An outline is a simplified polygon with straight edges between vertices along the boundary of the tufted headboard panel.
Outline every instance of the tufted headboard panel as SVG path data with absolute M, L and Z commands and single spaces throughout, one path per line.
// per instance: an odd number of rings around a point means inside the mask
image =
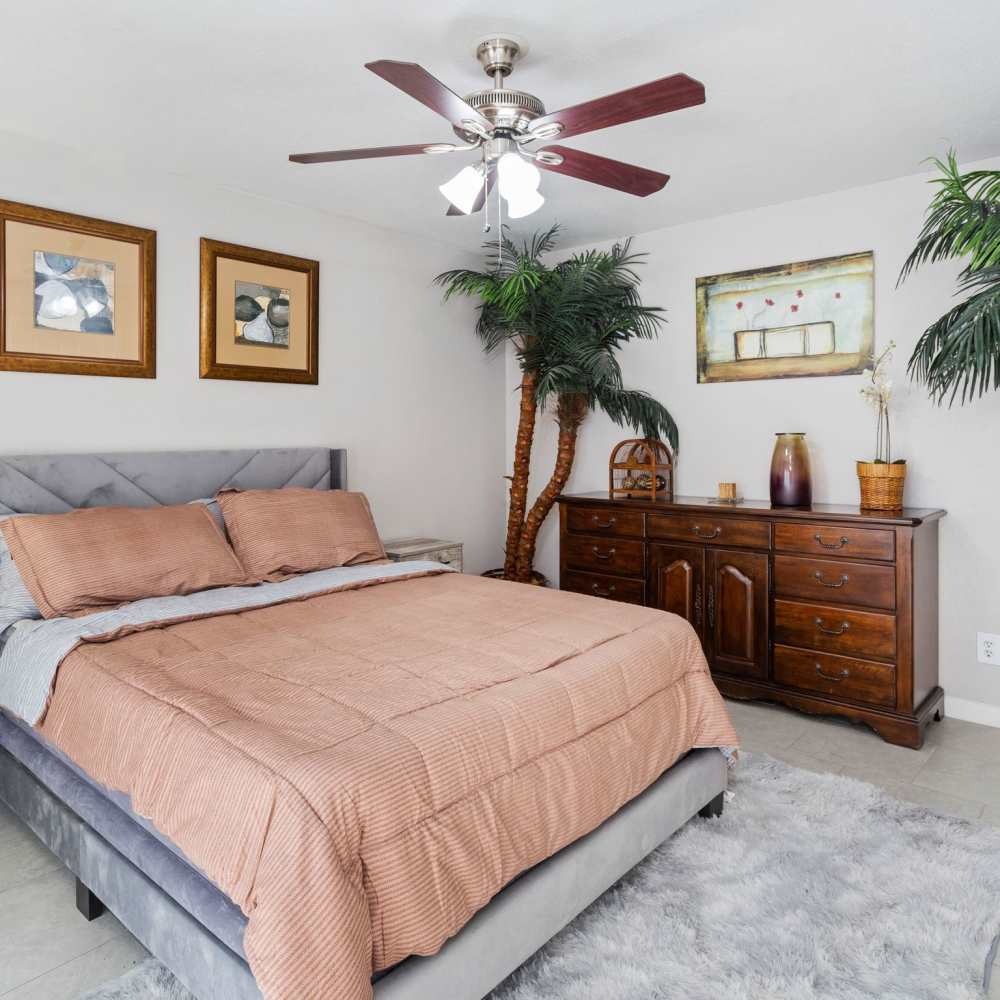
M 182 503 L 211 496 L 226 485 L 250 489 L 296 486 L 325 489 L 346 488 L 346 451 L 342 449 L 310 448 L 114 453 L 0 457 L 0 513 L 61 513 L 74 508 L 115 505 L 144 507 Z

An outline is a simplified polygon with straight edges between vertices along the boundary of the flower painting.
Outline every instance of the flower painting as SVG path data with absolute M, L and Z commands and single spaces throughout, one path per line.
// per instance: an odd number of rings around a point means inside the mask
M 871 364 L 873 339 L 873 254 L 868 252 L 696 279 L 698 381 L 703 382 L 730 381 L 859 373 Z

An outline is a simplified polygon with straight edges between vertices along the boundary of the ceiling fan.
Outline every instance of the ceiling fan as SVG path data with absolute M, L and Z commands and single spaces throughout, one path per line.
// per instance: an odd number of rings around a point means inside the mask
M 506 202 L 511 219 L 527 216 L 542 206 L 539 168 L 609 187 L 642 198 L 662 189 L 670 177 L 666 174 L 560 145 L 531 146 L 536 142 L 573 136 L 705 103 L 704 85 L 684 74 L 674 75 L 550 113 L 535 95 L 507 88 L 503 83 L 527 48 L 521 39 L 495 34 L 480 40 L 475 53 L 485 72 L 493 79 L 493 87 L 460 97 L 416 63 L 382 60 L 365 64 L 368 69 L 447 119 L 462 143 L 442 142 L 297 154 L 288 157 L 293 162 L 306 164 L 381 157 L 480 151 L 480 162 L 466 167 L 438 189 L 451 202 L 447 215 L 467 215 L 482 210 L 495 183 Z

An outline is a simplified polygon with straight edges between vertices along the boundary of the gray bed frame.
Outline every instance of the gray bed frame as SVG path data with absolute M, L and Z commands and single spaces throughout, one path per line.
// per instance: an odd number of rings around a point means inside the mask
M 240 914 L 229 900 L 129 809 L 15 723 L 0 714 L 0 797 L 77 876 L 77 906 L 88 920 L 98 916 L 105 906 L 201 1000 L 255 1000 L 261 996 L 242 951 Z M 433 957 L 411 957 L 375 979 L 375 1000 L 480 1000 L 624 874 L 696 814 L 719 815 L 728 774 L 723 756 L 716 750 L 694 750 L 662 775 L 653 785 L 593 831 L 511 882 Z M 0 459 L 0 513 L 57 513 L 80 507 L 108 505 L 153 506 L 209 497 L 224 486 L 346 488 L 346 453 L 342 450 L 310 448 L 10 457 Z

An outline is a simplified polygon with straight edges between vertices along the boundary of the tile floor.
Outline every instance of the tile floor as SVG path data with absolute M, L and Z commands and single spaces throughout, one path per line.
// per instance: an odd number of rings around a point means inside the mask
M 797 767 L 849 775 L 879 784 L 895 796 L 949 814 L 1000 826 L 1000 730 L 948 719 L 931 727 L 924 747 L 919 752 L 889 745 L 867 730 L 834 720 L 801 715 L 778 707 L 730 701 L 731 712 L 746 749 L 764 751 Z M 4 807 L 0 805 L 0 999 L 5 1000 L 73 1000 L 80 993 L 122 973 L 146 955 L 143 949 L 109 913 L 89 925 L 74 908 L 73 878 Z M 993 976 L 990 1000 L 1000 1000 L 1000 962 Z

